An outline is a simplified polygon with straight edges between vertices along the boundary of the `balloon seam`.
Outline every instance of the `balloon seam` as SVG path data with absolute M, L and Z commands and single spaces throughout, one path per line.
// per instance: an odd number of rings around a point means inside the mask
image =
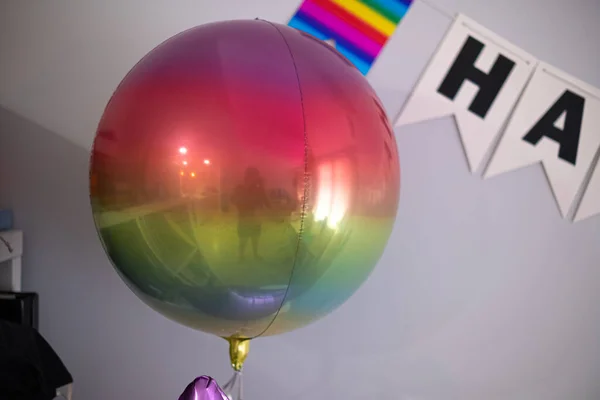
M 309 190 L 308 155 L 309 151 L 304 100 L 300 78 L 295 58 L 289 43 L 279 28 L 274 24 L 268 21 L 264 21 L 272 26 L 279 34 L 283 40 L 289 52 L 293 64 L 297 82 L 301 108 L 303 123 L 304 149 L 304 169 L 303 173 L 304 183 L 302 205 L 300 219 L 300 225 L 298 233 L 298 239 L 296 249 L 294 255 L 294 259 L 290 276 L 282 302 L 271 321 L 264 330 L 254 337 L 259 337 L 265 334 L 271 327 L 279 315 L 282 307 L 286 300 L 296 267 L 304 230 L 305 221 L 307 206 L 307 201 Z

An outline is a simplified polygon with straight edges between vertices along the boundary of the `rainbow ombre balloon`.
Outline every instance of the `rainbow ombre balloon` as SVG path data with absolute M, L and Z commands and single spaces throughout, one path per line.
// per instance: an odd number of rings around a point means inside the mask
M 320 318 L 347 300 L 371 273 L 385 246 L 395 219 L 399 193 L 399 163 L 393 133 L 378 98 L 361 73 L 332 47 L 293 28 L 258 20 L 215 23 L 193 28 L 170 39 L 146 55 L 122 81 L 106 108 L 95 139 L 91 164 L 91 198 L 95 223 L 108 256 L 125 282 L 147 305 L 179 323 L 226 338 L 248 339 L 290 331 Z

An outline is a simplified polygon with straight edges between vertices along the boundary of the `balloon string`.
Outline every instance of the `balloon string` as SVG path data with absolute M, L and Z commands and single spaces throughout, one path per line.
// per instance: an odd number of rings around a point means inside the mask
M 281 304 L 273 318 L 264 330 L 255 337 L 261 336 L 267 332 L 273 324 L 279 315 L 283 304 L 285 303 L 294 274 L 304 231 L 305 219 L 307 212 L 307 200 L 309 192 L 309 168 L 308 161 L 309 151 L 307 130 L 306 121 L 306 114 L 304 102 L 304 98 L 300 78 L 296 61 L 290 45 L 283 34 L 277 26 L 269 21 L 264 21 L 272 26 L 281 36 L 289 52 L 295 72 L 298 86 L 303 122 L 304 150 L 304 183 L 303 194 L 297 245 L 294 255 L 294 259 L 290 276 Z
M 424 4 L 428 6 L 431 9 L 448 18 L 452 20 L 456 18 L 456 13 L 452 13 L 446 10 L 438 5 L 431 2 L 427 0 L 418 0 L 419 2 Z

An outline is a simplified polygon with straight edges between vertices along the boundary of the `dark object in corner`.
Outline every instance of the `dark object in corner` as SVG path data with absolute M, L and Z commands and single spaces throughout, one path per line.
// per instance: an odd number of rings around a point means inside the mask
M 0 291 L 0 319 L 22 325 L 30 326 L 38 330 L 38 294 L 33 292 L 6 292 Z
M 38 331 L 29 326 L 17 324 L 0 319 L 0 399 L 5 400 L 51 400 L 55 398 L 57 388 L 72 383 L 72 376 L 66 368 L 59 357 Z

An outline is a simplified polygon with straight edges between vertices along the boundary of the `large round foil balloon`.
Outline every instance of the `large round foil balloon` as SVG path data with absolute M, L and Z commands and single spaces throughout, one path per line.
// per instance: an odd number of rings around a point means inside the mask
M 258 20 L 214 23 L 194 28 L 169 39 L 146 55 L 121 82 L 104 112 L 95 138 L 91 164 L 91 196 L 94 219 L 105 250 L 124 282 L 150 307 L 179 323 L 226 338 L 246 339 L 285 332 L 308 324 L 339 306 L 364 282 L 382 254 L 395 219 L 399 193 L 399 166 L 395 139 L 379 99 L 360 72 L 329 45 L 292 28 Z

